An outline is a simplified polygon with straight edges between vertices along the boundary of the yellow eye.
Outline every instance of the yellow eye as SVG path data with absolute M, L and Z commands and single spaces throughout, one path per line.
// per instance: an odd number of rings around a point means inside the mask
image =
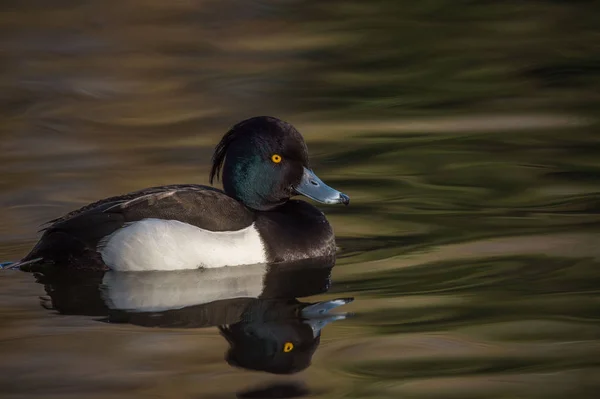
M 283 351 L 287 353 L 288 352 L 292 351 L 294 347 L 293 343 L 290 342 L 286 342 L 284 346 Z
M 277 154 L 273 154 L 271 158 L 272 162 L 276 163 L 280 163 L 282 161 L 282 157 L 281 156 Z

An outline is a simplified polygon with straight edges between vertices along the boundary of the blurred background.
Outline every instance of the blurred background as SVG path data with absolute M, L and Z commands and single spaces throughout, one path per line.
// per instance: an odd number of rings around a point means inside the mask
M 419 398 L 592 397 L 600 391 L 600 343 L 599 304 L 600 140 L 597 119 L 600 102 L 600 1 L 377 0 L 371 1 L 126 0 L 114 1 L 53 0 L 5 0 L 0 7 L 0 261 L 18 260 L 37 242 L 39 225 L 96 199 L 157 185 L 179 183 L 208 183 L 209 158 L 220 137 L 236 122 L 255 115 L 272 115 L 292 123 L 306 138 L 315 172 L 327 183 L 351 196 L 351 207 L 321 207 L 335 227 L 340 252 L 330 295 L 356 295 L 351 306 L 357 317 L 328 327 L 310 368 L 299 376 L 318 397 Z M 12 397 L 34 393 L 50 396 L 104 397 L 105 392 L 128 397 L 177 393 L 180 397 L 227 397 L 249 383 L 272 377 L 232 369 L 220 360 L 226 346 L 212 329 L 181 334 L 179 349 L 160 345 L 174 342 L 164 331 L 140 336 L 137 328 L 113 330 L 74 318 L 54 319 L 37 302 L 43 291 L 28 275 L 12 273 L 0 277 L 0 348 L 6 363 L 0 365 L 0 389 Z M 107 351 L 76 345 L 77 338 Z

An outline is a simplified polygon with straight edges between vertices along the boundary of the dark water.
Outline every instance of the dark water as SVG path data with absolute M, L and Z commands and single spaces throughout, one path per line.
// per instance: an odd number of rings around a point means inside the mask
M 222 134 L 235 122 L 253 115 L 270 114 L 295 124 L 307 140 L 315 170 L 324 181 L 351 196 L 351 207 L 322 207 L 334 227 L 340 249 L 335 265 L 320 260 L 277 270 L 263 266 L 249 269 L 155 275 L 40 275 L 6 270 L 0 273 L 0 390 L 2 398 L 47 397 L 51 398 L 160 397 L 221 398 L 247 397 L 458 398 L 595 398 L 600 390 L 600 141 L 596 119 L 600 96 L 599 2 L 384 1 L 117 1 L 3 1 L 0 17 L 2 67 L 0 71 L 0 261 L 20 259 L 35 243 L 41 223 L 97 199 L 154 185 L 192 182 L 206 184 L 211 151 Z M 310 312 L 310 305 L 338 298 L 355 298 L 325 315 Z

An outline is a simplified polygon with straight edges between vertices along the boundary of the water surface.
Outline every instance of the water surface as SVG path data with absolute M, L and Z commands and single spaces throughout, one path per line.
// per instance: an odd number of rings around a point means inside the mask
M 327 398 L 593 398 L 600 392 L 600 246 L 600 143 L 596 118 L 600 96 L 597 2 L 523 2 L 377 1 L 372 2 L 254 1 L 101 2 L 60 0 L 49 3 L 33 1 L 6 2 L 0 15 L 2 60 L 0 105 L 0 261 L 20 259 L 37 240 L 39 225 L 91 201 L 149 186 L 190 182 L 207 184 L 211 152 L 223 133 L 235 122 L 253 115 L 271 114 L 293 123 L 307 139 L 315 172 L 327 183 L 351 196 L 351 207 L 321 206 L 334 226 L 340 250 L 334 267 L 314 291 L 309 283 L 281 287 L 279 298 L 307 303 L 350 297 L 355 299 L 333 312 L 351 312 L 354 316 L 326 324 L 306 368 L 286 375 L 246 368 L 226 361 L 231 345 L 218 326 L 237 321 L 255 292 L 238 285 L 234 301 L 195 308 L 196 296 L 177 312 L 152 305 L 140 314 L 110 310 L 98 286 L 121 287 L 129 309 L 134 298 L 145 298 L 131 281 L 103 276 L 45 278 L 13 270 L 0 272 L 0 390 L 3 398 L 201 397 L 206 398 L 309 396 Z M 164 287 L 157 298 L 171 297 Z

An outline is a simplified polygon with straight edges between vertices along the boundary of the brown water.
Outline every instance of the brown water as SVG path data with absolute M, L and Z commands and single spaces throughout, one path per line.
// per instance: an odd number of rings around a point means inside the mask
M 315 170 L 324 181 L 352 197 L 351 207 L 322 207 L 335 228 L 340 252 L 329 283 L 291 287 L 284 294 L 306 303 L 351 296 L 354 301 L 335 310 L 355 315 L 326 325 L 307 369 L 283 376 L 232 365 L 224 359 L 230 347 L 216 325 L 236 322 L 239 300 L 162 315 L 170 324 L 108 309 L 98 287 L 108 276 L 37 281 L 31 273 L 0 271 L 0 390 L 2 398 L 200 397 L 205 398 L 306 396 L 329 398 L 594 398 L 600 391 L 600 138 L 595 118 L 600 100 L 598 2 L 376 1 L 372 2 L 256 1 L 35 1 L 3 2 L 0 17 L 2 67 L 0 71 L 0 261 L 18 260 L 36 241 L 41 223 L 99 198 L 161 184 L 207 182 L 210 154 L 222 134 L 235 122 L 253 115 L 270 114 L 293 123 L 307 139 Z M 292 281 L 314 281 L 302 273 Z M 157 288 L 160 299 L 171 291 Z M 117 285 L 134 294 L 132 285 Z

